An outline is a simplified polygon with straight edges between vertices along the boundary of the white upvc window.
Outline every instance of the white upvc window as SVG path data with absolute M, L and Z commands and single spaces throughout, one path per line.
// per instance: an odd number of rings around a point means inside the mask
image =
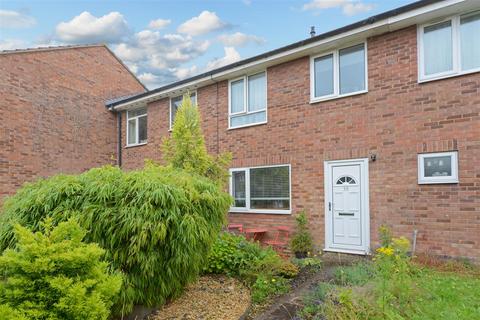
M 267 86 L 266 71 L 254 74 L 235 79 L 229 81 L 229 129 L 244 127 L 253 125 L 262 124 L 267 122 Z
M 127 135 L 127 146 L 132 146 L 146 144 L 147 142 L 147 108 L 140 108 L 142 109 L 131 110 L 127 111 L 127 125 L 126 129 Z
M 234 199 L 234 203 L 230 210 L 232 212 L 266 213 L 287 214 L 291 214 L 291 169 L 290 165 L 276 165 L 274 166 L 266 166 L 246 168 L 240 168 L 230 169 L 230 193 Z
M 310 97 L 311 103 L 353 95 L 368 92 L 368 87 L 367 46 L 366 41 L 362 43 L 314 56 L 310 57 Z
M 419 26 L 417 38 L 418 42 L 418 66 L 419 82 L 440 79 L 448 77 L 480 71 L 480 10 L 476 12 L 454 16 L 443 20 L 424 25 Z
M 422 154 L 418 154 L 418 184 L 430 184 L 453 183 L 459 183 L 458 174 L 458 153 L 456 150 L 451 152 L 428 153 Z
M 169 121 L 169 126 L 170 130 L 172 129 L 175 118 L 176 113 L 181 104 L 183 99 L 183 95 L 181 95 L 174 97 L 170 98 L 170 102 Z M 196 91 L 190 93 L 190 97 L 193 105 L 197 105 L 197 95 Z

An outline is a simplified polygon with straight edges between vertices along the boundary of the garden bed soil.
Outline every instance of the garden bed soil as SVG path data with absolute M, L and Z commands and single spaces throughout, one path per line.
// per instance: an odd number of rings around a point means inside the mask
M 198 282 L 187 287 L 182 296 L 166 305 L 153 316 L 149 319 L 156 320 L 171 320 L 175 319 L 186 320 L 238 320 L 246 311 L 250 305 L 250 291 L 241 282 L 236 279 L 223 276 L 205 276 L 200 278 Z

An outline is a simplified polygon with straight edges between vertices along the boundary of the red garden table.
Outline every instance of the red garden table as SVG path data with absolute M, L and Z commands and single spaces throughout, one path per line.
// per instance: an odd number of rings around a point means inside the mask
M 248 228 L 250 229 L 245 229 L 244 232 L 247 238 L 248 239 L 252 239 L 255 241 L 260 240 L 265 234 L 268 230 L 265 228 Z

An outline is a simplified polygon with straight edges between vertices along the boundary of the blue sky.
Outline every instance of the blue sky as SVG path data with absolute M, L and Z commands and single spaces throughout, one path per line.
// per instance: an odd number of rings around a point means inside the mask
M 277 1 L 270 0 L 188 1 L 184 0 L 170 1 L 138 1 L 90 0 L 58 1 L 2 1 L 0 3 L 0 50 L 42 46 L 91 43 L 107 43 L 150 89 L 174 81 L 307 38 L 310 26 L 315 26 L 317 34 L 349 24 L 375 14 L 413 2 L 413 0 L 327 0 Z

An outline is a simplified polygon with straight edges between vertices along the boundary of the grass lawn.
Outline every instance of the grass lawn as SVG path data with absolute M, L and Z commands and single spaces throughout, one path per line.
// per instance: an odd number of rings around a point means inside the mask
M 424 320 L 428 319 L 443 320 L 461 320 L 480 319 L 480 269 L 470 266 L 466 267 L 461 263 L 456 264 L 428 267 L 410 262 L 410 269 L 397 277 L 384 279 L 375 262 L 363 262 L 347 267 L 340 267 L 335 270 L 334 280 L 330 283 L 322 283 L 310 294 L 304 298 L 304 307 L 300 313 L 301 319 L 401 319 Z M 392 269 L 394 274 L 399 269 Z

